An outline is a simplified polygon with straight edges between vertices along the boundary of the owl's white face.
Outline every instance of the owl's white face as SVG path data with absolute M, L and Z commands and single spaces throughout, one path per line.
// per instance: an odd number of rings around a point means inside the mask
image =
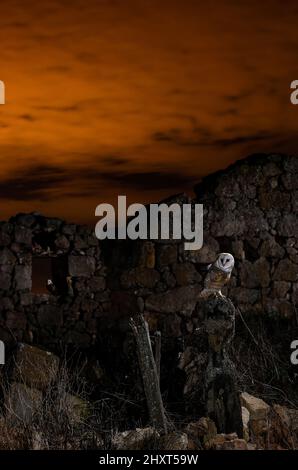
M 228 273 L 232 272 L 234 265 L 234 258 L 231 254 L 227 253 L 220 253 L 215 263 L 215 266 L 219 269 L 227 273 Z

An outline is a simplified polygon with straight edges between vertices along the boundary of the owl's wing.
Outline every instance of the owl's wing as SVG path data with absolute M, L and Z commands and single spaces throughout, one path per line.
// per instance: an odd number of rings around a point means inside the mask
M 198 271 L 204 273 L 205 271 L 205 273 L 209 271 L 212 266 L 212 264 L 202 263 L 196 263 L 196 267 Z

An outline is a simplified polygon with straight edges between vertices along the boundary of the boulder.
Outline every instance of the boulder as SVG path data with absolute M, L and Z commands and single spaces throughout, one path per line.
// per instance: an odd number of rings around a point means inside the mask
M 243 431 L 243 436 L 244 438 L 248 443 L 249 439 L 249 426 L 250 414 L 247 408 L 243 406 L 242 407 L 242 413 Z
M 146 450 L 153 449 L 157 442 L 160 437 L 158 433 L 155 429 L 151 427 L 145 428 L 137 428 L 134 430 L 126 431 L 116 434 L 112 439 L 112 448 L 115 450 Z
M 256 420 L 267 419 L 269 414 L 270 406 L 261 399 L 247 393 L 248 392 L 244 392 L 240 395 L 241 403 L 242 401 L 242 406 L 246 408 L 249 412 L 252 420 Z
M 188 435 L 182 432 L 178 432 L 174 431 L 176 432 L 171 432 L 161 437 L 158 446 L 159 449 L 164 451 L 181 450 L 185 450 L 189 449 L 189 442 Z
M 194 422 L 190 422 L 184 429 L 184 431 L 189 437 L 198 447 L 200 446 L 204 448 L 208 448 L 210 442 L 217 434 L 217 429 L 215 423 L 208 417 L 201 417 L 198 421 Z
M 33 418 L 34 414 L 42 404 L 42 392 L 34 388 L 31 388 L 25 385 L 25 384 L 13 382 L 10 387 L 9 391 L 5 398 L 5 404 L 6 412 L 8 416 L 12 421 L 17 423 L 20 421 L 25 424 L 29 424 Z
M 257 440 L 264 437 L 268 430 L 269 416 L 270 410 L 270 406 L 261 399 L 244 392 L 240 397 L 242 405 L 248 410 L 250 415 L 249 424 L 250 429 L 255 439 Z
M 46 389 L 55 378 L 58 372 L 59 358 L 52 353 L 20 342 L 18 346 L 13 358 L 12 365 L 11 377 L 14 382 L 18 382 L 42 391 Z
M 248 450 L 247 443 L 244 439 L 239 439 L 236 433 L 233 433 L 229 434 L 217 434 L 209 443 L 209 449 L 216 450 Z
M 298 410 L 285 407 L 286 406 L 273 405 L 269 432 L 269 443 L 272 448 L 276 448 L 276 446 L 281 446 L 287 449 L 298 449 Z

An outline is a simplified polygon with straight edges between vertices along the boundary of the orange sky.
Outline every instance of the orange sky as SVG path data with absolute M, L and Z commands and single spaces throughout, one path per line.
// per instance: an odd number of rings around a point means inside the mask
M 277 151 L 297 153 L 298 108 L 290 104 L 290 82 L 298 77 L 298 5 L 296 1 L 219 0 L 215 1 L 175 0 L 12 0 L 0 5 L 0 78 L 6 84 L 6 104 L 0 107 L 0 182 L 1 220 L 17 212 L 33 210 L 79 222 L 94 221 L 94 208 L 101 202 L 115 202 L 118 194 L 127 194 L 131 202 L 150 202 L 191 187 L 200 177 L 251 153 L 263 151 Z

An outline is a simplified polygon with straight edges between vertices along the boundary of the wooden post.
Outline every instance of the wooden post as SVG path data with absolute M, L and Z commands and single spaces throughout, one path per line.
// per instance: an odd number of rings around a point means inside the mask
M 160 384 L 160 374 L 161 356 L 161 333 L 160 331 L 156 331 L 155 336 L 155 362 L 156 364 L 157 374 L 159 382 Z
M 229 357 L 228 350 L 234 336 L 235 326 L 235 307 L 229 299 L 215 293 L 205 297 L 199 298 L 194 313 L 200 320 L 199 328 L 191 335 L 189 345 L 181 356 L 180 363 L 180 368 L 186 371 L 186 383 L 184 389 L 186 408 L 198 416 L 209 416 L 215 423 L 219 433 L 230 433 L 235 432 L 242 438 L 243 431 L 240 399 L 237 384 L 235 369 L 233 364 Z
M 151 424 L 159 431 L 163 433 L 167 433 L 167 422 L 160 390 L 159 382 L 156 365 L 154 360 L 149 333 L 148 327 L 142 314 L 137 314 L 129 321 L 136 340 L 138 359 L 144 387 Z

